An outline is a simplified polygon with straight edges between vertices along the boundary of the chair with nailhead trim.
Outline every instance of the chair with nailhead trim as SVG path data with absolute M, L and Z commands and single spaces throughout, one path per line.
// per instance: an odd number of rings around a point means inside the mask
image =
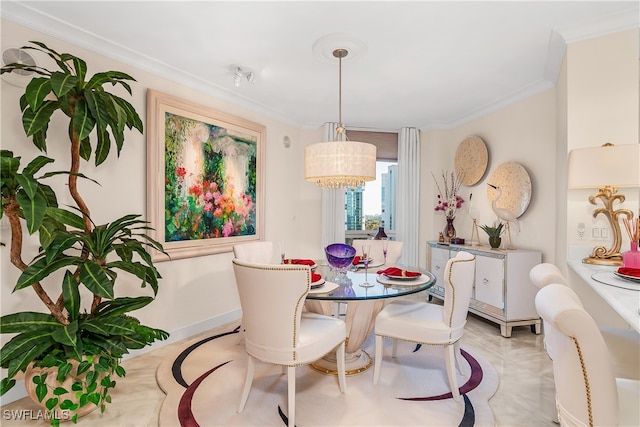
M 595 321 L 586 311 L 574 291 L 562 284 L 549 284 L 538 292 L 535 299 L 536 308 L 546 325 L 552 325 L 546 331 L 549 342 L 553 349 L 553 365 L 558 419 L 561 425 L 580 426 L 640 426 L 640 412 L 637 405 L 640 400 L 640 381 L 615 377 L 611 358 L 605 342 Z
M 460 371 L 460 353 L 459 342 L 463 335 L 474 283 L 475 267 L 475 256 L 467 252 L 461 251 L 455 257 L 448 260 L 444 274 L 445 299 L 443 305 L 411 300 L 395 300 L 386 305 L 376 317 L 375 326 L 375 351 L 374 384 L 378 383 L 382 361 L 383 337 L 393 339 L 393 350 L 392 357 L 396 358 L 397 346 L 397 339 L 422 344 L 444 346 L 446 370 L 453 398 L 457 401 L 461 400 L 455 371 Z
M 290 264 L 256 264 L 235 259 L 232 261 L 242 309 L 245 347 L 248 357 L 246 376 L 241 396 L 238 412 L 242 412 L 246 404 L 253 380 L 256 360 L 286 367 L 288 383 L 288 426 L 295 426 L 295 367 L 312 363 L 335 349 L 336 353 L 339 386 L 342 393 L 346 392 L 345 367 L 345 350 L 346 328 L 345 322 L 341 319 L 303 311 L 304 302 L 311 286 L 311 271 L 309 266 Z

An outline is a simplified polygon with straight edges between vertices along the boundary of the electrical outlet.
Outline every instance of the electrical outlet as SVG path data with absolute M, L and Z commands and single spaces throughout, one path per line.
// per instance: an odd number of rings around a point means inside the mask
M 593 226 L 591 230 L 591 235 L 592 239 L 597 240 L 600 238 L 600 228 L 596 226 Z

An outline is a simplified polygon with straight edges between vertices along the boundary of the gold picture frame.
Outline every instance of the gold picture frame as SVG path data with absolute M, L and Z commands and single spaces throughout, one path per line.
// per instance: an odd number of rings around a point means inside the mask
M 264 182 L 264 146 L 266 139 L 266 129 L 263 125 L 153 90 L 147 90 L 147 215 L 151 228 L 149 236 L 161 243 L 169 256 L 154 250 L 152 256 L 155 261 L 193 257 L 232 251 L 233 244 L 264 239 L 264 209 L 265 205 Z

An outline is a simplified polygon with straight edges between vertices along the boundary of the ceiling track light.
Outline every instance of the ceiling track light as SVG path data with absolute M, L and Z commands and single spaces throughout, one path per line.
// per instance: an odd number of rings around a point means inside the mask
M 255 84 L 255 75 L 253 71 L 246 69 L 244 69 L 239 66 L 233 67 L 234 86 L 239 87 L 244 79 L 251 84 Z

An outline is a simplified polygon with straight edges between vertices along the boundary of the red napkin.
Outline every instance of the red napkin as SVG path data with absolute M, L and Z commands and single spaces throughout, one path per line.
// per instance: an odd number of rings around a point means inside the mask
M 312 283 L 314 283 L 322 279 L 322 278 L 321 274 L 316 273 L 312 273 L 311 280 Z
M 417 277 L 421 275 L 421 273 L 419 272 L 408 271 L 395 267 L 390 267 L 383 270 L 380 270 L 376 272 L 379 274 L 384 274 L 390 276 L 413 277 Z
M 284 262 L 286 264 L 292 264 L 305 265 L 312 266 L 316 264 L 315 261 L 308 259 L 285 259 Z
M 355 256 L 353 260 L 352 264 L 355 265 L 359 264 L 361 260 L 361 256 Z
M 629 276 L 638 277 L 640 277 L 640 268 L 621 267 L 618 269 L 618 273 Z

